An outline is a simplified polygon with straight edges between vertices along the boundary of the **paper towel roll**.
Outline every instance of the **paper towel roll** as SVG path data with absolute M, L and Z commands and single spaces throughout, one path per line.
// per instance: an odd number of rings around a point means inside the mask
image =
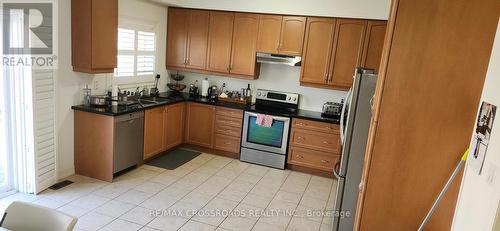
M 113 101 L 112 100 L 112 105 L 118 105 L 118 102 L 116 101 L 118 98 L 118 86 L 116 85 L 112 85 L 112 88 L 111 97 Z
M 201 93 L 202 96 L 205 97 L 208 95 L 208 91 L 209 85 L 208 78 L 204 78 L 206 79 L 202 80 Z

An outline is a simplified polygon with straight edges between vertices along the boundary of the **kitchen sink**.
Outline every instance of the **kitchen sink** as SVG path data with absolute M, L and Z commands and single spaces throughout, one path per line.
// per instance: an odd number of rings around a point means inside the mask
M 169 100 L 169 99 L 161 97 L 152 96 L 148 96 L 146 97 L 141 97 L 135 100 L 140 104 L 140 105 L 144 107 L 145 106 L 149 106 L 165 102 Z

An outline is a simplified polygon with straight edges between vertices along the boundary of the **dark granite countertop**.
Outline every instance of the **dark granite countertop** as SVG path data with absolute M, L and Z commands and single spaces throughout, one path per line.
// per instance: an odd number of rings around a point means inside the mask
M 77 105 L 70 107 L 74 110 L 84 111 L 94 113 L 110 116 L 117 116 L 133 112 L 140 111 L 161 106 L 173 104 L 180 102 L 193 102 L 225 107 L 244 110 L 248 106 L 246 105 L 238 104 L 219 101 L 212 101 L 207 98 L 199 97 L 195 98 L 190 96 L 186 93 L 182 93 L 179 95 L 173 96 L 168 92 L 163 92 L 165 93 L 160 93 L 160 97 L 166 98 L 161 102 L 154 104 L 146 105 L 142 106 L 138 104 L 126 105 L 113 106 L 99 107 L 84 105 Z
M 191 102 L 200 103 L 230 108 L 264 113 L 295 118 L 309 119 L 317 121 L 330 123 L 339 124 L 339 118 L 326 118 L 321 116 L 321 112 L 305 110 L 300 109 L 292 113 L 282 114 L 284 113 L 272 113 L 256 110 L 254 106 L 249 106 L 241 104 L 231 103 L 219 101 L 212 101 L 206 98 L 201 97 L 195 98 L 191 97 L 186 93 L 181 93 L 180 95 L 172 96 L 170 92 L 160 93 L 160 97 L 169 98 L 156 104 L 140 106 L 142 105 L 136 104 L 125 106 L 126 105 L 115 106 L 99 107 L 83 105 L 77 105 L 70 107 L 74 110 L 76 110 L 94 113 L 110 116 L 117 116 L 148 109 L 156 107 L 174 104 L 180 102 Z

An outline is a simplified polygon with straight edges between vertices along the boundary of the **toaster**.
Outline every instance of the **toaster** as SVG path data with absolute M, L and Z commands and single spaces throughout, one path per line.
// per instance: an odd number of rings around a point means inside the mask
M 341 113 L 343 105 L 342 103 L 330 102 L 326 102 L 323 106 L 321 115 L 322 117 L 333 118 L 340 118 Z

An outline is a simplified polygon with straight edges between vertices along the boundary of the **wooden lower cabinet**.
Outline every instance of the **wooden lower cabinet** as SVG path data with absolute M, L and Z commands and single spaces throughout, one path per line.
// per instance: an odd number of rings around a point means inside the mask
M 230 152 L 235 153 L 239 153 L 240 151 L 240 138 L 238 137 L 231 136 L 219 134 L 215 134 L 214 147 L 214 149 L 216 149 Z
M 225 151 L 233 153 L 239 153 L 240 151 L 241 136 L 243 117 L 243 111 L 241 110 L 218 107 L 216 108 L 215 131 L 214 149 Z
M 340 159 L 341 155 L 340 135 L 340 130 L 339 126 L 334 124 L 302 119 L 294 119 L 292 121 L 292 125 L 288 155 L 288 164 L 300 166 L 315 170 L 328 171 L 332 171 L 333 167 Z
M 153 108 L 145 111 L 144 128 L 144 159 L 150 158 L 164 151 L 183 143 L 184 125 L 184 117 L 185 103 L 178 103 L 176 104 Z
M 189 144 L 197 145 L 202 147 L 211 148 L 213 147 L 213 134 L 214 128 L 215 110 L 215 106 L 197 103 L 187 103 L 186 112 L 185 142 Z
M 167 150 L 183 143 L 184 139 L 184 131 L 185 109 L 185 103 L 180 103 L 172 105 L 166 107 L 165 122 L 166 126 L 165 131 L 165 148 Z
M 158 107 L 146 110 L 145 109 L 144 128 L 144 159 L 149 158 L 165 150 L 165 107 Z
M 309 149 L 305 148 L 295 147 L 291 146 L 289 150 L 288 156 L 288 163 L 302 166 L 320 170 L 327 171 L 332 171 L 334 166 L 336 162 L 340 160 L 340 155 L 336 154 L 322 152 Z

